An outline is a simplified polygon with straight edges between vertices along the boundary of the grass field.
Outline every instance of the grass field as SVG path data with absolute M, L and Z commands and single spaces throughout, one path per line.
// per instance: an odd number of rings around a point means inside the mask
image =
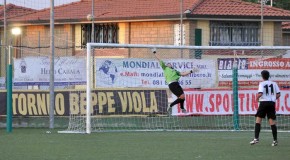
M 276 148 L 271 146 L 272 136 L 270 132 L 261 132 L 260 143 L 253 146 L 248 145 L 253 135 L 253 132 L 125 132 L 121 132 L 93 133 L 89 135 L 85 134 L 59 134 L 55 129 L 49 134 L 46 133 L 46 129 L 28 129 L 18 128 L 14 129 L 12 133 L 6 133 L 6 130 L 2 128 L 0 131 L 0 159 L 7 160 L 196 160 L 265 160 L 288 160 L 290 148 L 290 133 L 279 133 L 279 144 Z

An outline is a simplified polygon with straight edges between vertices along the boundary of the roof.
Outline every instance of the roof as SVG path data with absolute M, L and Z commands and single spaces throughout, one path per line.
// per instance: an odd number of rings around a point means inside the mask
M 283 22 L 282 25 L 282 29 L 287 30 L 289 30 L 290 28 L 290 22 Z
M 125 20 L 129 21 L 138 20 L 156 20 L 174 18 L 176 19 L 180 17 L 180 0 L 130 0 L 130 4 L 127 0 L 94 0 L 94 13 L 96 21 L 118 21 Z M 191 13 L 189 14 L 185 14 L 184 18 L 203 18 L 226 17 L 245 18 L 260 19 L 261 15 L 261 8 L 260 4 L 251 3 L 240 0 L 183 0 L 183 10 L 190 9 Z M 80 1 L 58 6 L 54 8 L 54 18 L 55 22 L 64 23 L 68 22 L 73 23 L 87 21 L 86 16 L 91 13 L 92 6 L 91 8 L 92 0 L 82 0 Z M 14 18 L 10 21 L 26 23 L 48 23 L 50 18 L 50 8 L 46 9 L 40 10 L 32 14 Z M 290 11 L 268 6 L 264 6 L 264 19 L 269 19 L 281 21 L 286 19 L 290 19 Z
M 150 17 L 176 15 L 180 13 L 179 0 L 130 0 L 130 3 L 128 3 L 128 0 L 94 0 L 94 12 L 95 18 L 112 19 L 118 19 L 123 18 L 128 19 L 146 17 Z M 92 0 L 82 0 L 78 2 L 73 2 L 68 4 L 59 6 L 54 8 L 55 14 L 55 20 L 87 20 L 86 18 L 88 14 L 91 14 L 91 8 Z M 50 8 L 44 9 L 34 14 L 29 15 L 12 20 L 14 21 L 22 21 L 45 20 L 49 20 L 50 16 Z M 203 0 L 183 0 L 183 8 L 191 8 L 195 4 Z
M 241 0 L 204 0 L 202 4 L 201 2 L 200 5 L 193 10 L 192 14 L 197 15 L 218 15 L 220 16 L 225 15 L 246 16 L 261 16 L 261 5 L 256 3 L 245 2 Z M 277 8 L 266 5 L 264 6 L 263 7 L 263 16 L 268 17 L 266 16 L 273 17 L 281 17 L 285 16 L 289 17 L 290 13 L 290 11 Z
M 23 7 L 12 4 L 7 4 L 6 7 L 6 18 L 14 18 L 18 16 L 22 16 L 26 14 L 29 14 L 35 11 L 34 9 Z M 0 6 L 0 19 L 3 20 L 4 18 L 4 5 Z

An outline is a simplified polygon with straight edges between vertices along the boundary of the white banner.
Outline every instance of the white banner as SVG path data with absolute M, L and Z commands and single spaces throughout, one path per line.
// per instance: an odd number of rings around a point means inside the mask
M 168 88 L 167 84 L 165 83 L 165 79 L 162 68 L 160 66 L 159 61 L 150 59 L 111 59 L 101 58 L 103 59 L 96 59 L 96 87 L 137 87 L 162 88 Z M 181 77 L 179 82 L 183 87 L 188 88 L 196 88 L 211 87 L 215 86 L 216 79 L 215 70 L 215 60 L 202 60 L 190 59 L 186 60 L 182 59 L 168 60 L 163 60 L 167 63 L 171 63 L 176 70 L 181 71 L 188 71 L 193 68 L 197 68 L 200 70 L 196 73 L 193 73 L 185 77 Z
M 195 90 L 191 89 L 185 91 L 186 99 L 185 103 L 185 107 L 189 113 L 183 114 L 179 109 L 178 105 L 175 105 L 172 110 L 172 115 L 233 115 L 233 99 L 232 90 L 217 90 L 219 89 L 213 90 Z M 255 115 L 258 108 L 258 102 L 256 101 L 257 91 L 256 89 L 246 89 L 242 90 L 239 90 L 238 97 L 239 115 Z M 276 102 L 276 108 L 277 114 L 281 114 L 290 115 L 290 99 L 289 94 L 290 94 L 289 90 L 281 90 L 281 96 Z
M 50 77 L 50 61 L 49 57 L 26 57 L 22 59 L 14 59 L 14 85 L 49 85 Z M 84 58 L 76 57 L 55 57 L 54 69 L 54 73 L 55 85 L 76 84 L 84 84 L 86 81 L 86 62 Z
M 6 77 L 0 77 L 0 89 L 6 89 Z
M 269 71 L 271 76 L 270 79 L 277 82 L 279 86 L 290 86 L 290 58 L 284 58 L 267 59 L 263 60 L 250 58 L 242 58 L 238 59 L 238 77 L 239 85 L 241 86 L 258 85 L 260 81 L 262 81 L 261 75 L 261 71 L 265 69 Z M 232 77 L 232 68 L 234 60 L 233 58 L 218 58 L 218 75 L 219 85 L 222 86 L 226 86 L 231 85 Z

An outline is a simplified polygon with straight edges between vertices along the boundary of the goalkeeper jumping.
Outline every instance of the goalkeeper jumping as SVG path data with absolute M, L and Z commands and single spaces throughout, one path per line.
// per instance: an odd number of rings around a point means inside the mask
M 167 112 L 170 112 L 173 106 L 177 104 L 180 104 L 180 108 L 184 114 L 185 113 L 187 112 L 185 108 L 184 107 L 185 95 L 183 90 L 178 81 L 181 76 L 186 76 L 194 72 L 195 72 L 199 71 L 197 69 L 193 69 L 189 71 L 184 72 L 180 72 L 174 69 L 170 63 L 165 64 L 165 62 L 159 59 L 156 55 L 156 51 L 154 48 L 153 51 L 152 51 L 156 59 L 159 61 L 164 73 L 166 82 L 168 85 L 170 90 L 177 98 L 175 101 L 170 104 L 167 108 Z

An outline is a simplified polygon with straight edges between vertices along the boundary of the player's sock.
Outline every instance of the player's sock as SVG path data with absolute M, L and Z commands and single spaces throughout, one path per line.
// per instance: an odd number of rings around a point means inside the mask
M 180 108 L 183 109 L 184 109 L 184 103 L 185 99 L 180 99 Z
M 277 129 L 276 125 L 271 125 L 271 128 L 274 141 L 277 141 Z
M 178 97 L 175 101 L 170 104 L 170 107 L 172 107 L 177 104 L 180 103 L 181 99 L 179 98 Z
M 256 123 L 255 126 L 255 138 L 258 139 L 259 137 L 260 130 L 261 128 L 261 124 L 260 123 Z

